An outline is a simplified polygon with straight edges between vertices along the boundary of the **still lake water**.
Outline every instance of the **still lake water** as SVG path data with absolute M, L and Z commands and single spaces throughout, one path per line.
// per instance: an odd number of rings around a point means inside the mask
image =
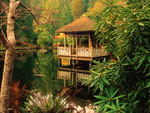
M 16 57 L 15 60 L 14 72 L 13 77 L 13 81 L 20 81 L 22 85 L 23 84 L 26 84 L 28 90 L 37 90 L 45 94 L 47 94 L 51 93 L 54 97 L 56 96 L 58 92 L 62 91 L 62 90 L 64 86 L 64 80 L 62 79 L 57 79 L 58 63 L 57 55 L 55 51 L 51 50 L 45 50 L 47 51 L 39 50 L 26 50 L 22 51 L 17 51 Z M 84 91 L 85 95 L 83 94 L 81 98 L 75 99 L 79 102 L 77 102 L 80 106 L 84 107 L 87 102 L 88 98 L 85 98 L 87 94 L 86 91 Z M 2 76 L 3 64 L 3 60 L 2 56 L 4 56 L 4 53 L 1 53 L 0 70 Z M 71 81 L 67 80 L 66 81 L 66 86 L 70 86 L 72 85 Z
M 50 92 L 56 94 L 54 93 L 58 91 L 62 88 L 60 87 L 63 83 L 62 80 L 57 80 L 57 69 L 58 65 L 56 55 L 52 50 L 50 50 L 46 52 L 39 51 L 35 50 L 26 50 L 22 51 L 17 51 L 16 57 L 15 60 L 14 72 L 13 77 L 13 81 L 20 81 L 22 85 L 23 84 L 26 84 L 28 90 L 37 89 L 42 90 L 40 91 L 47 93 L 45 92 Z M 1 59 L 1 67 L 0 65 L 1 73 L 2 73 L 3 66 L 3 62 Z

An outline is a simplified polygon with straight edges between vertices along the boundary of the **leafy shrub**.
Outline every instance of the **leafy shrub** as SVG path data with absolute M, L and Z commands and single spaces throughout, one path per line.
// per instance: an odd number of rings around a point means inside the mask
M 52 46 L 53 44 L 53 40 L 51 34 L 47 31 L 43 31 L 45 32 L 42 32 L 38 35 L 37 44 L 41 46 Z
M 131 1 L 129 0 L 125 6 L 119 5 L 115 5 L 116 0 L 112 1 L 112 0 L 105 1 L 106 7 L 101 13 L 100 15 L 95 18 L 100 21 L 98 23 L 96 26 L 96 31 L 95 33 L 101 45 L 105 45 L 106 49 L 110 54 L 111 60 L 105 60 L 105 58 L 102 62 L 96 61 L 93 62 L 97 65 L 94 65 L 91 70 L 92 74 L 88 79 L 86 83 L 91 85 L 91 87 L 95 86 L 94 90 L 99 92 L 98 96 L 94 96 L 99 100 L 95 104 L 99 105 L 98 112 L 119 113 L 149 113 L 150 109 L 149 89 L 150 87 L 149 83 L 150 81 L 150 38 L 149 40 L 150 34 L 149 30 L 150 28 L 150 0 L 135 0 Z

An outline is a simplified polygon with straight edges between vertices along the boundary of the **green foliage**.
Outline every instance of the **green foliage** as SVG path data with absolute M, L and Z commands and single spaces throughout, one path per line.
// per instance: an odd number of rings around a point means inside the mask
M 82 3 L 82 0 L 73 0 L 72 3 L 72 15 L 74 20 L 78 19 L 80 16 L 84 14 L 84 7 Z
M 15 24 L 15 29 L 16 39 L 18 39 L 22 38 L 24 40 L 25 38 L 27 42 L 28 41 L 30 43 L 35 43 L 34 41 L 36 38 L 36 36 L 32 28 L 33 20 L 34 20 L 32 16 L 32 15 L 29 14 L 28 11 L 21 6 L 19 6 L 20 11 L 20 15 L 19 18 L 16 19 Z M 22 1 L 24 5 L 25 4 L 28 8 L 32 8 L 30 6 L 30 4 L 29 0 L 24 0 L 26 1 Z
M 15 32 L 15 36 L 16 40 L 20 42 L 20 40 L 25 40 L 30 43 L 34 43 L 34 41 L 36 38 L 35 34 L 32 28 L 33 20 L 33 18 L 25 8 L 20 5 L 19 5 L 16 12 L 15 19 L 15 27 L 14 25 L 15 29 L 14 27 Z M 6 8 L 4 7 L 8 7 L 10 0 L 2 0 L 0 3 L 1 9 L 0 7 L 1 12 L 0 17 L 1 15 L 1 26 L 3 29 L 5 33 L 6 31 L 6 23 L 5 25 L 6 21 L 7 13 L 4 11 L 1 10 Z M 23 0 L 22 3 L 26 5 L 26 7 L 30 8 L 30 3 L 29 1 L 31 0 Z
M 100 11 L 102 11 L 104 9 L 105 5 L 102 1 L 96 1 L 93 6 L 93 7 L 88 8 L 88 12 L 86 13 L 89 17 L 94 18 L 98 15 L 99 15 Z
M 44 21 L 46 20 L 44 19 L 49 17 L 50 22 L 49 20 L 47 23 L 46 23 L 42 25 L 38 26 L 36 24 L 32 25 L 36 28 L 34 29 L 35 33 L 38 35 L 37 39 L 38 37 L 39 39 L 39 35 L 43 35 L 43 32 L 45 32 L 45 30 L 49 32 L 50 33 L 49 35 L 53 37 L 55 35 L 55 31 L 61 27 L 71 22 L 72 21 L 71 8 L 71 1 L 69 0 L 58 0 L 60 1 L 56 0 L 41 0 L 37 3 L 37 1 L 36 0 L 32 0 L 32 4 L 36 4 L 39 8 L 44 9 L 37 12 L 40 16 L 41 14 L 40 18 L 37 18 L 42 22 L 46 22 Z M 45 18 L 43 18 L 44 16 Z
M 73 19 L 71 12 L 71 2 L 72 4 L 71 0 L 61 0 L 58 7 L 59 8 L 59 12 L 60 12 L 57 17 L 58 19 L 59 17 L 59 27 L 61 27 L 71 22 Z
M 72 45 L 72 37 L 67 37 L 66 42 L 67 45 L 70 46 Z
M 150 71 L 150 38 L 149 40 L 150 32 L 149 33 L 150 25 L 150 0 L 134 1 L 128 1 L 126 5 L 115 5 L 117 0 L 108 0 L 105 2 L 106 8 L 95 18 L 98 22 L 96 29 L 95 35 L 97 36 L 97 40 L 99 40 L 100 45 L 105 45 L 106 51 L 110 53 L 112 59 L 102 61 L 101 63 L 96 61 L 93 63 L 97 64 L 93 66 L 91 70 L 92 74 L 86 83 L 94 86 L 96 91 L 100 91 L 99 95 L 95 97 L 101 99 L 97 103 L 100 107 L 97 112 L 108 110 L 108 113 L 122 112 L 137 113 L 143 112 L 148 113 L 150 109 L 149 104 L 150 104 L 149 93 L 149 88 L 150 77 L 149 79 Z M 122 97 L 114 100 L 113 104 L 108 104 L 108 95 L 114 94 L 106 90 L 111 89 L 111 88 L 120 90 L 115 94 Z M 122 94 L 125 96 L 121 96 Z
M 46 52 L 41 50 L 37 52 L 37 59 L 35 61 L 35 68 L 33 70 L 35 77 L 36 75 L 40 75 L 42 76 L 36 79 L 35 78 L 33 82 L 32 83 L 32 89 L 38 89 L 39 92 L 43 92 L 43 94 L 48 94 L 49 92 L 53 93 L 54 91 L 59 90 L 59 87 L 56 86 L 59 84 L 58 81 L 55 80 L 56 78 L 58 64 L 57 63 L 58 61 L 54 57 L 55 54 L 51 51 Z M 55 84 L 57 85 L 54 85 Z
M 105 71 L 107 67 L 107 64 L 105 59 L 102 63 L 95 61 L 93 62 L 97 65 L 93 66 L 93 68 L 91 70 L 92 74 L 89 79 L 87 83 L 88 84 L 90 84 L 90 88 L 91 87 L 95 86 L 96 90 L 95 88 L 95 92 L 98 88 L 99 89 L 102 91 L 104 90 L 104 86 L 110 85 L 110 84 L 107 79 L 108 78 L 108 74 L 106 73 L 105 72 Z
M 44 31 L 46 32 L 43 32 L 40 34 L 38 36 L 37 44 L 41 46 L 52 46 L 53 44 L 53 40 L 51 35 L 48 31 Z
M 110 113 L 127 113 L 124 111 L 125 107 L 126 104 L 120 105 L 122 104 L 120 104 L 118 99 L 116 99 L 116 103 L 111 105 L 107 105 L 105 106 L 111 109 L 111 110 L 107 112 Z
M 34 58 L 35 54 L 35 51 L 33 50 L 27 51 L 28 50 L 24 51 L 19 51 L 18 55 L 16 57 L 14 68 L 13 80 L 16 81 L 21 81 L 22 84 L 30 83 L 33 79 L 32 74 L 33 76 L 33 72 L 32 69 L 33 71 L 35 56 Z M 25 76 L 22 76 L 23 75 Z
M 59 46 L 64 44 L 64 40 L 65 39 L 62 38 L 54 40 L 54 44 L 59 45 Z
M 106 112 L 107 111 L 111 112 L 113 110 L 108 109 L 110 108 L 116 111 L 117 112 L 121 113 L 123 111 L 121 110 L 125 108 L 123 107 L 127 104 L 124 103 L 121 107 L 118 99 L 122 98 L 123 97 L 125 96 L 123 95 L 116 96 L 116 95 L 118 91 L 117 89 L 114 93 L 114 90 L 111 88 L 112 89 L 108 88 L 107 88 L 105 89 L 106 97 L 102 96 L 94 96 L 98 99 L 99 99 L 101 100 L 95 103 L 96 104 L 101 106 L 97 109 L 97 111 L 101 111 Z M 115 103 L 116 101 L 116 105 L 115 107 Z

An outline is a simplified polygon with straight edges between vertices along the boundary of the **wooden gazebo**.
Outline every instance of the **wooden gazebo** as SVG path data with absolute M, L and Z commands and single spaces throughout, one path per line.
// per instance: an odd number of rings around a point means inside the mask
M 82 60 L 91 61 L 95 59 L 98 59 L 103 57 L 108 56 L 108 53 L 104 51 L 104 48 L 98 45 L 98 44 L 94 36 L 94 25 L 97 23 L 95 22 L 89 18 L 85 16 L 81 16 L 80 18 L 70 23 L 65 26 L 64 26 L 56 31 L 56 32 L 61 33 L 65 33 L 64 42 L 63 46 L 58 46 L 57 48 L 57 52 L 58 58 L 67 58 L 73 60 Z M 68 40 L 72 43 L 71 44 L 67 44 Z

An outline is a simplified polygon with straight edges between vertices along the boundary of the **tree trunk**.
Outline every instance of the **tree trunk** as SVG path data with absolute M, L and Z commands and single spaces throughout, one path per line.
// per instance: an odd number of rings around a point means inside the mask
M 7 43 L 7 45 L 5 45 L 6 49 L 4 64 L 3 74 L 1 88 L 1 93 L 0 97 L 1 95 L 0 109 L 0 113 L 9 113 L 9 109 L 10 93 L 10 87 L 12 79 L 13 70 L 14 66 L 15 49 L 15 43 L 14 26 L 14 21 L 15 23 L 14 17 L 16 9 L 20 2 L 15 2 L 15 0 L 10 0 L 9 9 L 8 13 L 7 14 L 7 39 L 5 39 Z
M 1 90 L 1 111 L 0 113 L 9 113 L 9 109 L 10 93 L 10 89 L 12 78 L 14 63 L 14 56 L 15 50 L 11 48 L 10 48 L 6 50 L 5 57 L 4 68 L 2 81 Z

